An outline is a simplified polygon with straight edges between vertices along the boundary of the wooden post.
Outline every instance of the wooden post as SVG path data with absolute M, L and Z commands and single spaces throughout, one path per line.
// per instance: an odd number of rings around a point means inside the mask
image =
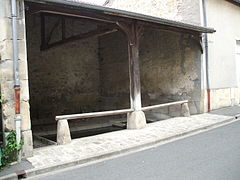
M 138 25 L 136 21 L 131 22 L 133 23 L 118 22 L 119 27 L 124 31 L 127 36 L 128 40 L 128 46 L 129 64 L 129 68 L 130 88 L 130 95 L 131 109 L 137 110 L 141 110 L 141 89 L 140 78 L 139 59 L 139 42 L 141 37 L 143 33 L 143 27 L 142 25 Z
M 139 45 L 140 39 L 143 34 L 143 26 L 138 24 L 137 21 L 133 21 L 129 23 L 125 22 L 117 22 L 117 25 L 124 31 L 127 36 L 128 40 L 128 47 L 129 63 L 129 67 L 130 89 L 130 97 L 131 109 L 135 110 L 134 111 L 134 112 L 128 114 L 128 121 L 127 125 L 129 129 L 137 129 L 142 128 L 146 126 L 146 120 L 144 112 L 141 111 L 142 106 L 141 101 L 141 89 L 140 78 L 139 57 Z

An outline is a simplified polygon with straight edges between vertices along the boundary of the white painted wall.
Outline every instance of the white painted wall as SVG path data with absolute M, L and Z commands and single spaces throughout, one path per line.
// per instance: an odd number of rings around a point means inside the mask
M 238 86 L 236 64 L 236 37 L 240 37 L 240 7 L 233 4 L 225 0 L 207 0 L 207 10 L 208 26 L 216 29 L 216 33 L 209 35 L 209 52 L 210 88 L 214 89 L 233 88 Z
M 236 72 L 237 78 L 237 82 L 238 86 L 239 90 L 238 88 L 239 92 L 238 90 L 239 98 L 240 96 L 240 38 L 237 38 L 236 41 L 236 56 L 235 54 L 236 60 L 236 70 L 237 74 Z M 240 98 L 239 100 L 240 103 Z

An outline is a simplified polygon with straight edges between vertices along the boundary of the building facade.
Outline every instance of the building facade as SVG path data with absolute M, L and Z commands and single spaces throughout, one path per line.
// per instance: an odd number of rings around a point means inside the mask
M 213 27 L 216 31 L 216 33 L 208 35 L 208 74 L 209 78 L 210 100 L 210 110 L 228 106 L 237 105 L 239 104 L 240 91 L 239 90 L 239 78 L 240 80 L 239 71 L 240 66 L 239 63 L 239 46 L 240 30 L 239 32 L 240 24 L 240 9 L 239 2 L 235 1 L 217 0 L 207 0 L 206 3 L 206 22 L 208 26 Z M 219 13 L 219 9 L 221 9 L 221 13 Z
M 80 34 L 86 34 L 105 27 L 112 28 L 110 22 L 100 23 L 93 18 L 89 22 L 76 13 L 70 16 L 73 12 L 69 11 L 64 14 L 53 14 L 55 1 L 48 0 L 49 7 L 33 0 L 26 1 L 17 0 L 17 31 L 19 74 L 21 85 L 21 131 L 25 142 L 23 152 L 24 157 L 33 155 L 33 135 L 43 135 L 56 133 L 56 127 L 55 116 L 57 115 L 130 108 L 131 104 L 129 100 L 129 88 L 128 51 L 128 40 L 125 34 L 118 29 L 113 33 L 102 36 L 98 38 L 59 44 L 59 40 L 64 43 L 68 37 L 76 37 Z M 165 23 L 170 23 L 166 20 L 176 23 L 173 27 L 161 25 L 161 29 L 150 26 L 146 27 L 140 41 L 139 50 L 139 62 L 141 82 L 141 105 L 146 106 L 181 100 L 189 100 L 189 106 L 191 114 L 207 112 L 209 102 L 211 102 L 210 109 L 214 109 L 239 103 L 239 75 L 236 69 L 239 57 L 239 31 L 235 28 L 239 17 L 239 6 L 224 0 L 217 4 L 225 9 L 221 15 L 229 19 L 223 29 L 218 19 L 216 0 L 209 0 L 206 5 L 207 25 L 216 29 L 217 33 L 208 36 L 209 47 L 204 46 L 200 36 L 200 31 L 179 27 L 182 26 L 202 28 L 198 25 L 204 25 L 203 2 L 199 1 L 181 0 L 152 1 L 137 0 L 139 1 L 112 0 L 108 1 L 98 1 L 98 6 L 138 13 L 163 19 Z M 12 23 L 11 2 L 7 0 L 0 0 L 0 21 L 1 27 L 0 36 L 0 50 L 1 64 L 0 69 L 2 105 L 2 121 L 4 134 L 15 129 L 15 105 L 13 61 L 12 43 Z M 179 107 L 175 106 L 162 109 L 156 112 L 172 116 L 179 116 Z M 84 125 L 91 127 L 91 121 L 83 120 L 70 124 L 72 130 L 77 130 Z M 104 124 L 109 124 L 110 120 L 96 119 L 94 126 L 103 127 Z M 225 42 L 230 43 L 224 51 L 220 50 Z M 76 0 L 74 6 L 78 3 L 93 3 L 89 2 Z M 208 58 L 205 58 L 206 48 L 208 48 Z M 206 75 L 208 73 L 209 87 L 206 83 L 207 79 Z M 69 4 L 73 1 L 61 1 Z M 117 15 L 111 13 L 105 17 Z M 55 5 L 61 10 L 61 6 Z M 210 88 L 210 94 L 206 90 Z M 186 25 L 181 23 L 191 23 Z

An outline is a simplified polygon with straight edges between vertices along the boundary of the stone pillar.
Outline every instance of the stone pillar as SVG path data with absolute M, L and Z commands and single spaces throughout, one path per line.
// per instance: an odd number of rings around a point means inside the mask
M 0 28 L 1 26 L 0 35 L 0 79 L 1 95 L 3 100 L 2 107 L 3 128 L 4 134 L 12 130 L 15 130 L 15 106 L 14 83 L 13 61 L 12 52 L 12 36 L 11 13 L 11 0 L 0 0 Z M 17 7 L 18 16 L 17 17 L 18 44 L 19 52 L 18 56 L 19 60 L 19 66 L 21 85 L 21 115 L 22 121 L 21 126 L 22 134 L 24 138 L 23 157 L 27 157 L 32 156 L 33 150 L 32 136 L 30 116 L 29 105 L 29 94 L 27 64 L 26 38 L 24 3 L 24 0 L 18 0 Z
M 57 144 L 60 145 L 67 144 L 71 142 L 71 138 L 70 131 L 68 123 L 69 122 L 65 119 L 61 120 L 58 120 L 57 125 Z

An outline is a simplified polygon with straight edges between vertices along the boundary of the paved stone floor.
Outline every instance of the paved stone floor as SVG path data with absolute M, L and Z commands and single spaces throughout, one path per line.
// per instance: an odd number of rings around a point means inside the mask
M 34 149 L 34 156 L 26 160 L 31 162 L 35 169 L 39 169 L 47 167 L 58 166 L 56 165 L 62 164 L 69 163 L 95 157 L 100 157 L 104 155 L 119 152 L 136 147 L 140 147 L 147 144 L 153 144 L 156 142 L 161 142 L 161 140 L 166 140 L 170 138 L 176 137 L 187 133 L 196 131 L 209 126 L 222 123 L 233 118 L 232 116 L 228 116 L 212 114 L 202 114 L 189 117 L 179 117 L 148 124 L 146 128 L 139 130 L 124 130 L 107 133 L 94 136 L 77 139 L 72 140 L 71 144 L 56 146 L 57 145 Z

